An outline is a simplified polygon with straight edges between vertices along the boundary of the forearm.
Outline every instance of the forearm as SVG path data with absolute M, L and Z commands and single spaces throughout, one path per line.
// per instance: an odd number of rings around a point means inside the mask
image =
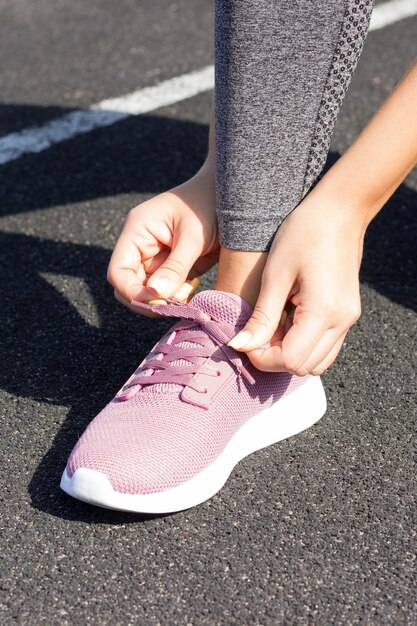
M 374 116 L 352 145 L 323 178 L 312 192 L 331 199 L 339 206 L 355 207 L 359 218 L 363 220 L 365 228 L 417 162 L 417 63 L 416 61 L 380 109 Z

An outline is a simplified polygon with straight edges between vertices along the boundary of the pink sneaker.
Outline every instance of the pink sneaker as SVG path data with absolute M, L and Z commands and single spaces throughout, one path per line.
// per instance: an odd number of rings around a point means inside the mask
M 226 343 L 244 324 L 251 312 L 249 305 L 239 297 L 220 291 L 201 291 L 187 305 L 172 298 L 167 305 L 139 305 L 160 314 L 183 318 L 162 337 L 117 395 L 90 424 L 74 448 L 61 481 L 61 488 L 73 497 L 102 507 L 146 513 L 164 513 L 182 510 L 203 502 L 221 489 L 236 464 L 249 454 L 304 430 L 321 418 L 327 408 L 324 391 L 319 377 L 297 377 L 287 373 L 267 373 L 257 370 L 244 355 L 228 347 Z

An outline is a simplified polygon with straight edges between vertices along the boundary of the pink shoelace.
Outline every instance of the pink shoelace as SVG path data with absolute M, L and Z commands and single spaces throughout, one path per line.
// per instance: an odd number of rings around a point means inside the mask
M 192 380 L 195 373 L 201 370 L 201 360 L 210 356 L 213 351 L 213 342 L 220 348 L 226 357 L 237 370 L 244 377 L 252 384 L 256 381 L 243 363 L 242 356 L 232 348 L 226 345 L 236 332 L 233 326 L 224 322 L 214 321 L 209 315 L 197 308 L 171 297 L 166 305 L 150 305 L 134 300 L 132 304 L 164 316 L 182 318 L 173 329 L 175 336 L 170 342 L 162 341 L 158 343 L 155 353 L 155 357 L 148 360 L 137 373 L 133 375 L 123 388 L 118 398 L 122 399 L 130 397 L 133 389 L 141 386 L 162 383 L 173 383 L 192 388 L 204 394 L 205 390 L 196 385 Z M 208 375 L 219 376 L 219 371 L 206 366 L 203 372 Z M 188 347 L 177 345 L 185 342 L 192 344 Z M 180 360 L 187 362 L 182 364 L 172 364 Z M 181 331 L 187 329 L 185 337 Z

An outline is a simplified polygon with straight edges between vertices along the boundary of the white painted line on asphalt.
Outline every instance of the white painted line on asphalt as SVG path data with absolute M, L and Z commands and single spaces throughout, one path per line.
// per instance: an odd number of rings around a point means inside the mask
M 377 30 L 411 16 L 417 15 L 417 0 L 392 0 L 381 4 L 377 5 L 374 10 L 371 18 L 370 31 Z
M 26 153 L 40 153 L 53 145 L 99 128 L 105 127 L 134 115 L 140 115 L 181 101 L 213 88 L 214 80 L 214 67 L 211 65 L 196 71 L 164 81 L 155 86 L 144 88 L 123 96 L 104 100 L 85 110 L 77 110 L 37 127 L 32 127 L 5 136 L 0 139 L 0 165 L 16 159 Z
M 39 153 L 56 144 L 92 130 L 110 125 L 130 115 L 125 113 L 115 113 L 111 111 L 99 111 L 91 110 L 77 110 L 37 127 L 31 127 L 18 132 L 7 135 L 0 139 L 0 165 L 14 160 L 26 153 Z
M 56 144 L 99 128 L 103 128 L 133 115 L 138 115 L 156 110 L 162 107 L 171 105 L 212 89 L 214 85 L 214 67 L 210 65 L 198 70 L 162 82 L 155 86 L 143 88 L 123 96 L 104 100 L 85 110 L 77 110 L 37 127 L 31 127 L 0 138 L 0 165 L 14 160 L 26 153 L 39 153 Z M 391 0 L 375 7 L 370 24 L 370 30 L 374 31 L 417 14 L 417 0 Z
M 211 65 L 196 71 L 167 80 L 155 86 L 141 89 L 121 97 L 112 98 L 104 100 L 97 104 L 92 106 L 92 110 L 104 110 L 124 113 L 132 115 L 139 115 L 166 106 L 173 104 L 201 93 L 209 90 L 213 88 L 214 80 L 214 67 Z

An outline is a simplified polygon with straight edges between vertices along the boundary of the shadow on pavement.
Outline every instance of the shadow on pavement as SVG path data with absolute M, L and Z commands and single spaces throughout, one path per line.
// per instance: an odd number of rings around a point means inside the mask
M 205 158 L 208 134 L 208 127 L 203 124 L 150 115 L 127 118 L 105 128 L 101 128 L 55 145 L 40 153 L 28 154 L 0 166 L 0 217 L 15 214 L 126 193 L 157 193 L 170 188 L 191 177 L 200 166 Z M 49 108 L 40 111 L 47 122 L 47 115 L 57 117 L 56 106 L 51 112 Z M 41 116 L 37 107 L 32 107 L 35 121 Z M 69 113 L 69 109 L 62 109 L 61 114 Z
M 0 234 L 0 279 L 7 287 L 3 294 L 0 315 L 0 387 L 17 396 L 30 397 L 47 404 L 66 405 L 71 408 L 66 421 L 32 479 L 29 489 L 34 507 L 73 519 L 81 515 L 83 519 L 104 521 L 109 516 L 82 505 L 74 507 L 74 503 L 57 489 L 56 498 L 50 499 L 51 487 L 59 485 L 59 478 L 71 449 L 87 424 L 123 383 L 169 323 L 168 321 L 152 321 L 127 311 L 114 300 L 111 288 L 106 284 L 105 277 L 109 252 L 97 247 L 61 243 L 20 235 Z M 42 276 L 42 273 L 81 278 L 88 287 L 98 312 L 99 326 L 91 325 L 70 302 Z M 110 513 L 110 518 L 114 524 L 116 513 Z
M 13 395 L 34 398 L 42 402 L 70 407 L 69 414 L 31 480 L 28 490 L 35 508 L 66 519 L 115 524 L 148 519 L 153 516 L 139 516 L 102 510 L 77 502 L 60 492 L 58 484 L 69 453 L 87 424 L 113 396 L 150 348 L 170 325 L 169 321 L 154 321 L 134 315 L 115 302 L 105 279 L 110 252 L 100 247 L 57 242 L 26 235 L 0 233 L 0 279 L 3 289 L 0 317 L 0 387 Z M 125 192 L 159 192 L 192 175 L 204 157 L 207 138 L 207 126 L 153 116 L 146 116 L 125 121 L 54 147 L 38 155 L 30 155 L 0 167 L 0 215 L 65 204 Z M 417 194 L 404 184 L 368 230 L 361 280 L 401 306 L 417 309 L 415 282 L 415 243 Z M 61 292 L 49 283 L 42 274 L 62 275 L 81 279 L 90 292 L 98 314 L 98 325 L 90 324 Z

